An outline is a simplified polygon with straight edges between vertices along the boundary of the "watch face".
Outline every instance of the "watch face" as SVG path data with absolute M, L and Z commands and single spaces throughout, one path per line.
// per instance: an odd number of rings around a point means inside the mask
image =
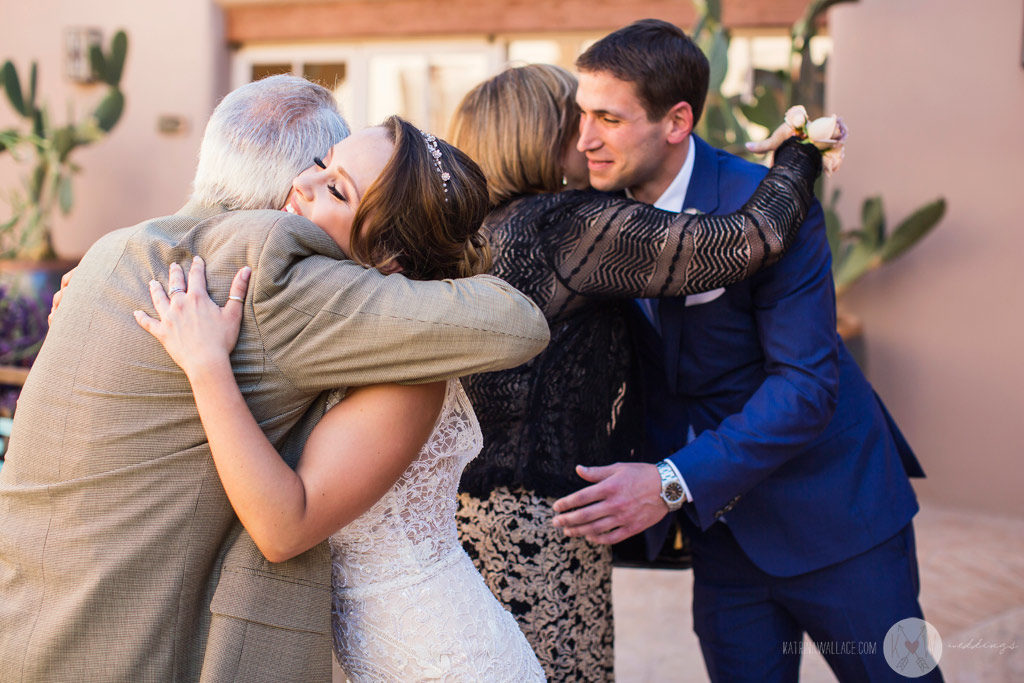
M 682 486 L 677 482 L 669 482 L 663 489 L 663 493 L 669 500 L 673 502 L 681 500 L 684 496 L 684 492 Z

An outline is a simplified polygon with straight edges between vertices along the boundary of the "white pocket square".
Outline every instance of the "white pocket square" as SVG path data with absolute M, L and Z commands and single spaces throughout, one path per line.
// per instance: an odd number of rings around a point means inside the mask
M 686 307 L 704 304 L 708 303 L 720 297 L 725 292 L 725 288 L 719 288 L 687 296 L 685 300 L 685 305 Z

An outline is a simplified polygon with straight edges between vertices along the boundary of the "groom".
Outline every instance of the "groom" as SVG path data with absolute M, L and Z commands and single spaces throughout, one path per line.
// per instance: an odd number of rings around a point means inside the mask
M 659 464 L 625 463 L 580 471 L 592 485 L 555 503 L 555 524 L 598 543 L 613 543 L 650 527 L 648 549 L 660 547 L 666 513 L 677 514 L 692 540 L 694 577 L 693 619 L 710 676 L 713 681 L 792 681 L 799 675 L 799 647 L 805 631 L 819 644 L 832 669 L 843 682 L 894 678 L 880 650 L 887 631 L 902 618 L 921 617 L 912 520 L 918 506 L 907 476 L 923 476 L 916 458 L 836 334 L 834 293 L 821 207 L 815 203 L 793 246 L 780 262 L 742 283 L 677 300 L 641 302 L 640 333 L 645 339 L 646 400 L 650 437 Z M 625 190 L 637 199 L 671 211 L 690 209 L 715 214 L 737 210 L 763 176 L 764 169 L 713 148 L 691 133 L 701 114 L 708 83 L 708 61 L 679 28 L 658 20 L 642 20 L 599 40 L 577 60 L 580 82 L 577 97 L 582 113 L 579 149 L 588 155 L 591 185 L 605 191 Z
M 223 304 L 232 275 L 245 263 L 253 267 L 240 336 L 232 356 L 234 371 L 247 402 L 268 437 L 294 467 L 306 437 L 323 412 L 325 389 L 385 382 L 417 382 L 509 367 L 524 362 L 545 347 L 548 332 L 542 314 L 522 295 L 499 280 L 485 276 L 446 282 L 414 282 L 348 262 L 328 235 L 304 218 L 271 209 L 282 206 L 293 178 L 348 133 L 329 92 L 302 79 L 280 75 L 234 90 L 214 111 L 204 137 L 191 201 L 178 213 L 110 233 L 95 243 L 78 267 L 19 400 L 9 451 L 0 481 L 0 681 L 330 681 L 330 556 L 325 543 L 281 565 L 265 561 L 238 522 L 220 485 L 186 377 L 151 336 L 134 322 L 132 310 L 150 307 L 148 282 L 166 277 L 168 263 L 205 257 L 211 296 Z

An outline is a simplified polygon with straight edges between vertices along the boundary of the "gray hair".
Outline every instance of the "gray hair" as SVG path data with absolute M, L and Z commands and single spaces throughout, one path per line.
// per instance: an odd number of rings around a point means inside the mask
M 332 94 L 325 88 L 295 76 L 277 75 L 244 85 L 228 94 L 215 109 L 206 127 L 193 186 L 192 200 L 212 207 L 219 206 L 228 210 L 282 208 L 296 175 L 313 164 L 314 157 L 324 156 L 333 145 L 349 135 L 349 128 L 339 112 Z

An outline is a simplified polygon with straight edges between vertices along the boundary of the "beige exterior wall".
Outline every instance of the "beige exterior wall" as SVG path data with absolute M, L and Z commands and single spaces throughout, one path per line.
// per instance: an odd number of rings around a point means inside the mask
M 844 224 L 857 225 L 860 201 L 868 195 L 883 193 L 890 226 L 925 202 L 942 195 L 948 200 L 947 216 L 934 233 L 907 255 L 858 283 L 844 300 L 866 323 L 868 377 L 885 400 L 919 456 L 930 477 L 916 486 L 922 500 L 1024 516 L 1024 469 L 1021 431 L 1024 426 L 1024 284 L 1024 228 L 1024 138 L 1019 131 L 1024 112 L 1024 69 L 1021 64 L 1024 5 L 1018 0 L 984 0 L 974 3 L 951 0 L 860 0 L 858 4 L 840 5 L 829 14 L 834 51 L 828 76 L 829 107 L 845 116 L 852 132 L 847 161 L 833 184 L 842 188 Z
M 49 103 L 51 119 L 63 124 L 69 102 L 79 112 L 90 111 L 102 93 L 102 86 L 77 86 L 64 77 L 63 49 L 65 28 L 80 26 L 98 27 L 103 32 L 105 45 L 116 30 L 123 28 L 129 36 L 129 51 L 121 86 L 127 101 L 124 116 L 108 138 L 90 147 L 78 149 L 73 158 L 83 169 L 74 184 L 76 199 L 71 217 L 59 220 L 54 237 L 58 254 L 79 257 L 96 239 L 108 231 L 177 210 L 187 198 L 203 127 L 218 98 L 226 92 L 228 69 L 220 9 L 208 0 L 180 0 L 158 3 L 127 0 L 87 2 L 76 0 L 0 0 L 0 60 L 13 59 L 25 83 L 32 59 L 38 60 L 40 99 Z M 183 133 L 157 134 L 157 120 L 161 115 L 181 116 L 187 124 Z M 8 154 L 0 155 L 0 188 L 15 182 L 16 170 Z M 0 128 L 12 119 L 6 96 L 0 96 Z M 6 204 L 1 204 L 0 217 L 6 216 Z

